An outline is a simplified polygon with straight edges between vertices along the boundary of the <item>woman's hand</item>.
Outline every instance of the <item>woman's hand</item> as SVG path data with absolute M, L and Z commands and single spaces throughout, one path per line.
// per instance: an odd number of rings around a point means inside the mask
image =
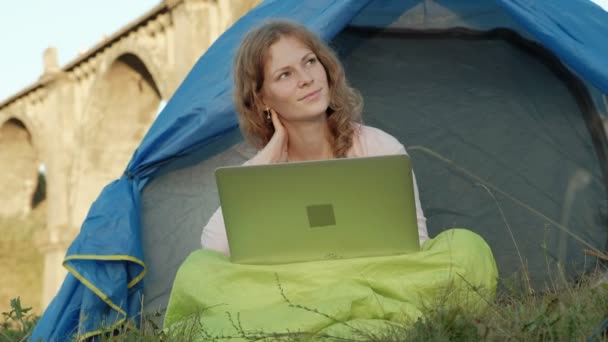
M 287 162 L 288 135 L 285 128 L 281 122 L 278 114 L 274 110 L 270 109 L 272 123 L 274 127 L 275 131 L 273 135 L 267 144 L 250 162 L 250 164 L 255 165 L 278 163 Z

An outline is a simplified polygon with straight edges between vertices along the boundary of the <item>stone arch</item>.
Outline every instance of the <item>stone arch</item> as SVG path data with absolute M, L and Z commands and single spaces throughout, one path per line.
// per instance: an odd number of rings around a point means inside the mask
M 30 128 L 19 118 L 12 116 L 4 120 L 0 121 L 0 168 L 3 174 L 0 178 L 0 216 L 18 216 L 27 214 L 31 211 L 33 199 L 38 183 L 38 152 L 34 145 Z
M 153 121 L 161 100 L 160 92 L 146 65 L 138 56 L 128 53 L 120 56 L 99 76 L 92 87 L 83 117 L 83 121 L 77 136 L 78 147 L 72 176 L 73 186 L 71 192 L 72 222 L 76 227 L 81 224 L 90 206 L 105 185 L 111 181 L 120 177 L 133 153 Z
M 170 72 L 170 70 L 162 70 L 156 62 L 159 59 L 155 57 L 152 51 L 156 49 L 148 49 L 138 44 L 128 44 L 124 43 L 112 48 L 105 57 L 99 68 L 100 74 L 105 74 L 114 63 L 122 57 L 125 56 L 132 55 L 142 62 L 153 81 L 162 99 L 167 99 L 169 94 L 166 73 Z
M 30 135 L 31 143 L 37 154 L 39 160 L 44 160 L 47 156 L 46 136 L 47 132 L 43 124 L 34 116 L 23 114 L 17 110 L 9 108 L 6 112 L 0 112 L 0 125 L 10 120 L 16 120 L 22 123 L 26 128 Z

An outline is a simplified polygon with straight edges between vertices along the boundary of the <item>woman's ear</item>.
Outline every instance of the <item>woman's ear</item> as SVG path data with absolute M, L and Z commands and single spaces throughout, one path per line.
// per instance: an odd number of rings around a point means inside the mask
M 263 110 L 265 110 L 267 108 L 269 108 L 267 104 L 264 100 L 263 96 L 261 93 L 257 93 L 255 96 L 255 101 L 256 107 L 260 108 Z
M 264 98 L 262 94 L 258 94 L 258 100 L 260 104 L 261 104 L 263 108 L 268 108 L 268 106 L 266 102 L 265 103 Z

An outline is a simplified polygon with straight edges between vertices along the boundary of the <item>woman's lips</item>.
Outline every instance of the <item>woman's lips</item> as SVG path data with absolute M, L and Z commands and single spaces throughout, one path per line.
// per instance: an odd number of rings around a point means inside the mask
M 321 88 L 306 95 L 300 99 L 298 100 L 300 101 L 312 98 L 314 97 L 321 92 L 322 88 Z

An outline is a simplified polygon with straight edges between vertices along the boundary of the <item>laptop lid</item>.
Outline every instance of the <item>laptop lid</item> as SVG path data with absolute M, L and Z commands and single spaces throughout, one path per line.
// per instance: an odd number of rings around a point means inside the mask
M 410 159 L 405 155 L 386 156 L 299 162 L 253 166 L 225 167 L 216 169 L 216 178 L 232 260 L 237 263 L 254 264 L 276 264 L 317 260 L 398 254 L 420 251 Z

